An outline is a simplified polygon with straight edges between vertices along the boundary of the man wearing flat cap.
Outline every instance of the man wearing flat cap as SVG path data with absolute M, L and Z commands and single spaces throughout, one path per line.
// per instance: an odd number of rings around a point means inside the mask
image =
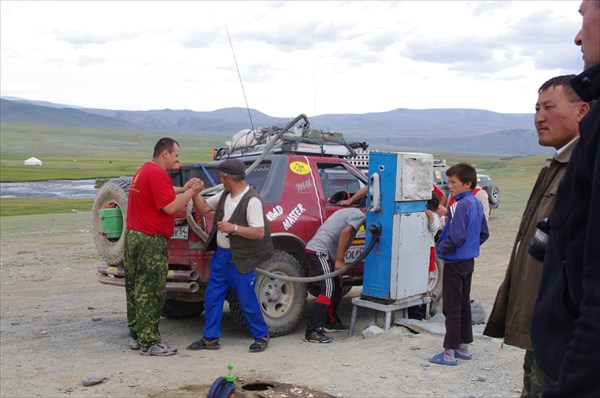
M 220 328 L 223 305 L 229 289 L 233 289 L 238 296 L 250 334 L 254 341 L 250 347 L 250 352 L 261 352 L 267 348 L 269 341 L 267 326 L 255 292 L 256 274 L 255 268 L 273 255 L 274 250 L 260 195 L 245 182 L 245 164 L 240 159 L 227 159 L 217 166 L 224 191 L 205 201 L 201 195 L 194 195 L 194 208 L 201 213 L 215 211 L 214 223 L 208 240 L 209 244 L 216 235 L 217 247 L 211 261 L 211 271 L 204 299 L 205 325 L 201 339 L 187 347 L 192 350 L 211 349 L 215 350 L 220 348 Z

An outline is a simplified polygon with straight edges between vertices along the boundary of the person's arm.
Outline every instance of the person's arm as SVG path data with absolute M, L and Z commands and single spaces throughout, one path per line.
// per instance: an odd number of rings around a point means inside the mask
M 483 218 L 482 221 L 482 223 L 480 235 L 480 245 L 484 243 L 489 237 L 489 230 L 487 222 L 485 218 Z
M 162 208 L 163 211 L 168 214 L 174 214 L 182 210 L 189 201 L 198 193 L 202 190 L 203 184 L 194 185 L 182 193 L 177 195 L 175 199 L 170 203 Z
M 351 204 L 365 196 L 368 190 L 368 186 L 365 185 L 365 186 L 360 189 L 353 195 L 350 198 L 346 200 L 342 200 L 338 202 L 338 205 L 345 206 L 351 205 Z
M 228 221 L 222 221 L 217 223 L 220 232 L 231 234 L 254 240 L 262 239 L 264 237 L 265 229 L 264 227 L 241 226 L 236 224 L 233 224 Z
M 586 226 L 581 263 L 569 265 L 573 267 L 581 267 L 582 298 L 576 311 L 579 315 L 573 324 L 574 328 L 566 351 L 563 357 L 558 373 L 557 385 L 553 388 L 544 390 L 542 395 L 549 398 L 571 396 L 599 396 L 600 388 L 597 377 L 600 372 L 600 355 L 598 343 L 600 332 L 600 248 L 598 242 L 598 220 L 600 220 L 600 208 L 597 204 L 600 198 L 600 146 L 596 145 L 594 166 L 585 169 L 589 172 L 591 183 L 589 195 L 588 217 L 589 221 Z M 585 156 L 570 161 L 581 165 Z
M 447 208 L 441 205 L 436 209 L 436 213 L 441 217 L 447 214 L 448 211 Z
M 428 223 L 431 229 L 431 227 L 434 221 L 433 213 L 430 209 L 426 209 L 425 212 L 428 219 Z
M 344 260 L 346 252 L 353 234 L 355 230 L 352 225 L 348 224 L 341 230 L 340 235 L 335 261 L 335 270 L 338 270 L 344 267 L 346 264 Z
M 179 187 L 175 186 L 173 188 L 175 193 L 178 194 L 185 192 L 186 190 L 190 188 L 191 185 L 199 183 L 202 183 L 202 187 L 204 184 L 199 178 L 193 178 L 189 180 L 186 183 L 183 187 Z
M 434 183 L 433 188 L 433 192 L 439 197 L 440 203 L 441 206 L 445 206 L 447 202 L 447 198 L 443 191 L 441 191 Z
M 213 210 L 211 206 L 205 201 L 201 194 L 197 193 L 199 194 L 194 195 L 192 199 L 193 201 L 194 209 L 199 213 L 207 213 Z
M 486 221 L 489 219 L 490 211 L 489 200 L 489 196 L 485 190 L 481 189 L 479 189 L 479 190 L 475 196 L 483 206 L 483 210 Z
M 460 200 L 455 208 L 455 212 L 451 220 L 450 224 L 444 227 L 449 229 L 446 237 L 443 241 L 438 242 L 436 249 L 440 254 L 445 255 L 461 247 L 466 241 L 466 221 L 467 217 L 466 213 L 469 206 L 460 203 Z
M 430 210 L 426 210 L 426 213 L 428 217 L 429 221 L 429 229 L 431 233 L 435 236 L 440 229 L 442 228 L 441 225 L 440 219 L 438 215 Z

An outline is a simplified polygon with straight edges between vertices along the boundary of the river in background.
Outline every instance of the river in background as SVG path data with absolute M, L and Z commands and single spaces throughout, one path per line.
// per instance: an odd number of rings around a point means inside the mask
M 71 199 L 76 198 L 94 198 L 98 190 L 95 187 L 96 179 L 90 179 L 88 180 L 56 180 L 28 182 L 0 183 L 0 198 L 67 198 Z

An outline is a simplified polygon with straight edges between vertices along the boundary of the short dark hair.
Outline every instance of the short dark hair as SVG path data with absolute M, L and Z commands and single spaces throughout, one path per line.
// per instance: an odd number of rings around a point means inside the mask
M 476 188 L 477 184 L 477 173 L 475 169 L 470 165 L 466 163 L 459 163 L 454 165 L 447 169 L 446 174 L 448 177 L 452 176 L 456 176 L 461 182 L 465 183 L 470 182 L 471 189 Z
M 539 87 L 538 91 L 538 95 L 552 87 L 556 87 L 560 86 L 562 87 L 570 102 L 581 102 L 583 101 L 576 92 L 571 85 L 571 81 L 576 75 L 571 74 L 569 75 L 562 75 L 554 77 L 548 80 Z
M 437 210 L 440 204 L 440 199 L 438 195 L 434 193 L 432 193 L 431 200 L 430 198 L 427 202 L 427 209 L 433 211 Z
M 168 150 L 169 153 L 173 151 L 175 145 L 179 146 L 179 143 L 175 140 L 171 138 L 167 137 L 162 137 L 155 145 L 153 154 L 153 158 L 157 158 L 164 150 Z

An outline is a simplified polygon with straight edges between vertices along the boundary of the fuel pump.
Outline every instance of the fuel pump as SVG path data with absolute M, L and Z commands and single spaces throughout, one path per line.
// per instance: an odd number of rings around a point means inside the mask
M 394 311 L 431 301 L 427 295 L 429 258 L 431 241 L 426 212 L 427 201 L 431 198 L 433 182 L 433 155 L 421 153 L 371 152 L 369 162 L 369 184 L 366 225 L 375 225 L 381 229 L 379 240 L 364 261 L 363 288 L 362 297 L 353 299 L 353 310 L 349 334 L 351 335 L 356 319 L 357 305 L 386 312 L 385 329 L 390 328 L 391 316 Z M 366 246 L 376 236 L 368 234 L 366 238 Z

